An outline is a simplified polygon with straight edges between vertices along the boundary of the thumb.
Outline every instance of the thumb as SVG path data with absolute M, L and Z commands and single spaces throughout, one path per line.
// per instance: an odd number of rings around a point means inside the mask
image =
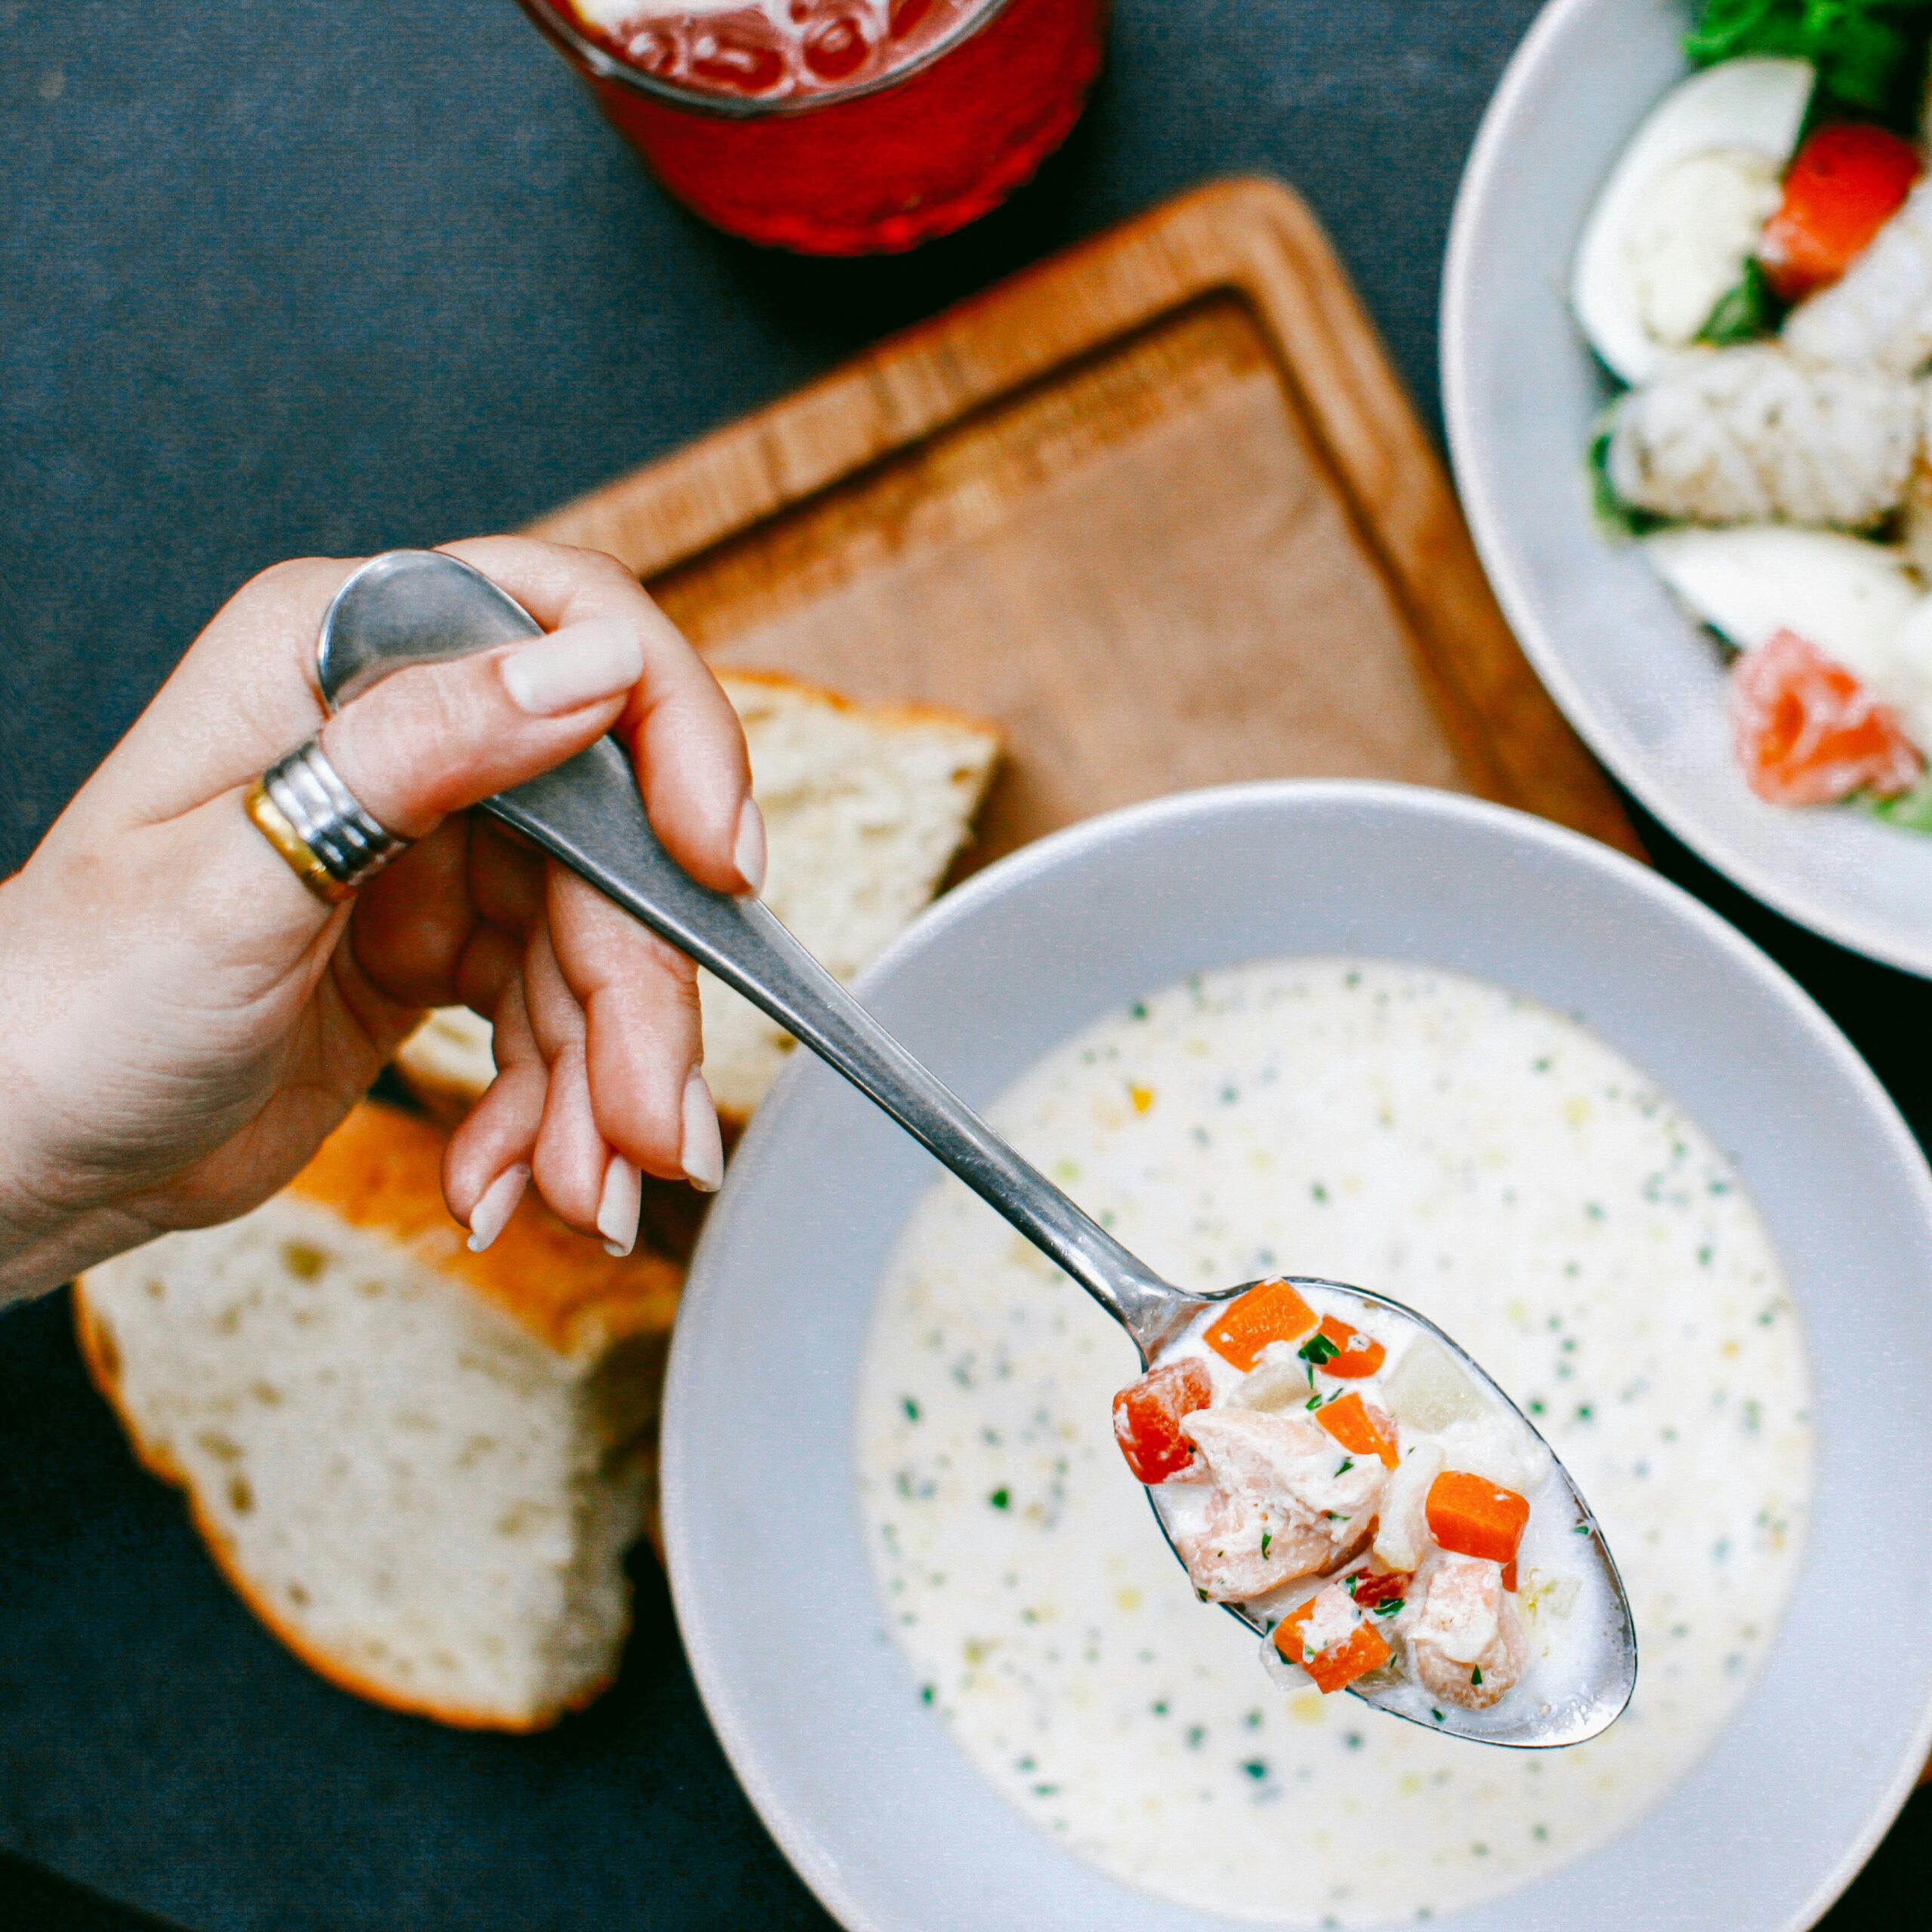
M 411 840 L 423 838 L 446 815 L 553 768 L 593 742 L 616 722 L 644 669 L 644 650 L 635 626 L 621 619 L 599 616 L 499 651 L 450 662 L 415 666 L 394 675 L 333 715 L 320 734 L 323 749 L 345 784 L 365 808 L 391 832 Z

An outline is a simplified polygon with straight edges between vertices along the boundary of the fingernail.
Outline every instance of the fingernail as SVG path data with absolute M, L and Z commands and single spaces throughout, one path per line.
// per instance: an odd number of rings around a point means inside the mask
M 557 715 L 624 691 L 637 681 L 643 669 L 642 648 L 633 626 L 617 618 L 598 618 L 573 624 L 523 645 L 500 660 L 500 676 L 512 701 L 521 710 L 534 716 Z
M 683 1097 L 681 1164 L 691 1183 L 702 1192 L 715 1192 L 721 1186 L 724 1171 L 721 1133 L 712 1097 L 701 1072 L 694 1069 L 688 1078 Z
M 474 1208 L 470 1216 L 468 1246 L 471 1251 L 480 1253 L 489 1248 L 507 1224 L 525 1192 L 532 1170 L 526 1164 L 515 1164 L 503 1171 L 488 1188 Z
M 596 1217 L 596 1229 L 605 1238 L 605 1252 L 615 1258 L 629 1255 L 635 1247 L 638 1229 L 641 1207 L 640 1170 L 622 1155 L 613 1155 L 607 1167 Z
M 766 831 L 762 813 L 754 799 L 747 795 L 740 810 L 734 842 L 734 863 L 750 894 L 755 896 L 763 891 L 767 863 Z

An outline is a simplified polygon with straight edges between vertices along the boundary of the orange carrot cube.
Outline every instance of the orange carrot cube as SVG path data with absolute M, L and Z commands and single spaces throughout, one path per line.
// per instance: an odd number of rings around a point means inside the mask
M 1378 1456 L 1390 1469 L 1396 1468 L 1400 1457 L 1393 1420 L 1382 1410 L 1367 1404 L 1359 1393 L 1352 1391 L 1314 1412 L 1316 1422 L 1351 1454 Z
M 1272 1640 L 1282 1655 L 1306 1671 L 1324 1695 L 1332 1694 L 1387 1662 L 1392 1653 L 1387 1641 L 1337 1586 L 1332 1585 L 1299 1606 L 1275 1627 Z M 1340 1596 L 1354 1620 L 1346 1634 L 1312 1651 L 1305 1649 L 1304 1634 L 1318 1609 L 1333 1614 L 1339 1607 L 1324 1601 Z
M 1303 1351 L 1324 1374 L 1340 1379 L 1361 1379 L 1375 1375 L 1384 1364 L 1386 1352 L 1385 1346 L 1334 1316 L 1322 1318 L 1315 1340 L 1329 1346 L 1321 1349 L 1315 1343 L 1304 1344 Z
M 1264 1348 L 1275 1342 L 1294 1342 L 1316 1327 L 1316 1316 L 1299 1293 L 1285 1280 L 1277 1279 L 1260 1284 L 1233 1302 L 1205 1332 L 1204 1340 L 1216 1352 L 1244 1373 L 1254 1368 Z
M 1444 1550 L 1508 1565 L 1514 1563 L 1531 1507 L 1524 1497 L 1469 1472 L 1445 1469 L 1435 1478 L 1426 1500 L 1426 1515 L 1431 1537 Z

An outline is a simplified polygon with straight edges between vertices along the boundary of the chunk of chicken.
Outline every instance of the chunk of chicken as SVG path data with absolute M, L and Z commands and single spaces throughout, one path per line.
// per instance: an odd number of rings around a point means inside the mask
M 1367 1540 L 1388 1475 L 1378 1457 L 1352 1457 L 1307 1416 L 1222 1408 L 1195 1411 L 1180 1426 L 1196 1445 L 1212 1481 L 1204 1528 L 1177 1536 L 1177 1548 L 1198 1589 L 1214 1601 L 1242 1601 L 1260 1595 L 1289 1581 L 1332 1568 L 1359 1549 Z
M 1439 1700 L 1469 1709 L 1484 1709 L 1496 1703 L 1519 1681 L 1528 1660 L 1527 1638 L 1515 1598 L 1503 1589 L 1501 1567 L 1492 1561 L 1435 1552 L 1418 1572 L 1398 1625 L 1416 1681 Z

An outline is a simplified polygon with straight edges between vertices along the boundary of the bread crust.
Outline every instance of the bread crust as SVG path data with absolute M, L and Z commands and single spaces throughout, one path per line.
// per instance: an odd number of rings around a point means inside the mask
M 441 1137 L 432 1125 L 377 1102 L 358 1104 L 289 1189 L 326 1207 L 351 1226 L 386 1236 L 446 1275 L 457 1278 L 554 1352 L 577 1361 L 593 1361 L 632 1337 L 669 1332 L 683 1271 L 659 1256 L 639 1253 L 620 1260 L 566 1226 L 535 1201 L 526 1201 L 490 1250 L 475 1256 L 441 1198 Z M 140 1428 L 123 1395 L 118 1345 L 89 1300 L 85 1274 L 72 1287 L 77 1345 L 91 1380 L 117 1416 L 139 1463 L 154 1476 L 183 1491 L 192 1522 L 223 1576 L 251 1612 L 300 1661 L 337 1687 L 378 1706 L 463 1729 L 525 1734 L 546 1729 L 594 1700 L 612 1681 L 622 1644 L 614 1646 L 612 1668 L 555 1703 L 521 1713 L 441 1702 L 374 1679 L 317 1641 L 240 1567 L 232 1547 L 185 1472 Z
M 570 1229 L 529 1195 L 491 1248 L 475 1254 L 442 1198 L 443 1134 L 431 1123 L 377 1101 L 359 1103 L 290 1186 L 289 1192 L 325 1206 L 351 1226 L 383 1235 L 441 1274 L 459 1280 L 556 1354 L 577 1361 L 595 1360 L 618 1342 L 640 1334 L 669 1334 L 682 1284 L 683 1269 L 661 1255 L 641 1248 L 622 1258 L 608 1256 L 600 1242 Z

